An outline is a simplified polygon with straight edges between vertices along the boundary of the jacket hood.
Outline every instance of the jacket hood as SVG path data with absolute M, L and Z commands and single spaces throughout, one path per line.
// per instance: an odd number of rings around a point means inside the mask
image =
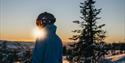
M 56 25 L 52 24 L 48 25 L 46 27 L 48 33 L 56 33 L 56 29 L 57 29 Z

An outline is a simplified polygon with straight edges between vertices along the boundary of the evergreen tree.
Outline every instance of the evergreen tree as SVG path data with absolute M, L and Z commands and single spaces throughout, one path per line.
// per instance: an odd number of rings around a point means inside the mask
M 80 25 L 81 29 L 73 30 L 74 33 L 78 33 L 75 35 L 74 34 L 72 38 L 69 39 L 73 40 L 77 40 L 79 42 L 77 42 L 72 45 L 69 45 L 72 47 L 68 50 L 70 51 L 70 55 L 68 56 L 67 57 L 68 60 L 72 62 L 70 63 L 98 63 L 103 55 L 105 54 L 105 51 L 103 49 L 104 44 L 105 32 L 102 28 L 104 25 L 105 27 L 105 24 L 97 25 L 97 20 L 101 18 L 100 17 L 96 16 L 100 13 L 101 9 L 96 9 L 94 5 L 95 3 L 95 1 L 93 0 L 88 0 L 84 1 L 84 3 L 79 3 L 81 4 L 80 9 L 81 7 L 81 12 L 82 16 L 80 16 L 80 17 L 82 21 L 73 21 L 73 23 L 75 23 L 79 25 Z

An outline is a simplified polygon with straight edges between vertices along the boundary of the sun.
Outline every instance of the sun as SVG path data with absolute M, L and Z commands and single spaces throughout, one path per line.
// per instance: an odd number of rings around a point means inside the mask
M 33 37 L 36 39 L 45 39 L 47 36 L 47 32 L 45 28 L 41 28 L 35 27 L 33 30 Z

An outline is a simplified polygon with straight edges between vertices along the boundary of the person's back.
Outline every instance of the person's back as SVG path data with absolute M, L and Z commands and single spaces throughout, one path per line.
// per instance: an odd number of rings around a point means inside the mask
M 38 39 L 36 40 L 36 44 L 34 50 L 33 49 L 32 63 L 62 63 L 62 44 L 61 39 L 57 36 L 56 32 L 56 28 L 58 28 L 53 24 L 55 23 L 51 24 L 45 24 L 44 28 L 46 29 L 47 33 L 47 37 L 44 39 Z

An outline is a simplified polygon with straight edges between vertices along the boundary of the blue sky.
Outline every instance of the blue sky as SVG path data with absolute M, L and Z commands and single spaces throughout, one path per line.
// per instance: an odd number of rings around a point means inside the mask
M 72 36 L 71 30 L 75 29 L 78 27 L 77 25 L 72 23 L 73 20 L 80 20 L 79 16 L 81 15 L 79 5 L 80 7 L 80 2 L 86 1 L 84 0 L 0 0 L 0 39 L 17 40 L 17 39 L 20 40 L 33 38 L 31 36 L 31 32 L 32 30 L 35 26 L 35 20 L 39 14 L 45 11 L 52 13 L 56 18 L 57 19 L 56 24 L 58 28 L 57 30 L 57 34 L 61 37 L 63 41 L 68 41 L 67 37 L 68 38 Z M 98 20 L 98 24 L 106 23 L 105 24 L 107 25 L 103 28 L 107 31 L 107 36 L 106 40 L 107 42 L 118 41 L 123 41 L 123 40 L 125 36 L 125 28 L 124 30 L 125 24 L 125 0 L 96 0 L 95 6 L 97 7 L 95 8 L 102 8 L 102 11 L 99 16 L 103 18 L 100 20 Z

